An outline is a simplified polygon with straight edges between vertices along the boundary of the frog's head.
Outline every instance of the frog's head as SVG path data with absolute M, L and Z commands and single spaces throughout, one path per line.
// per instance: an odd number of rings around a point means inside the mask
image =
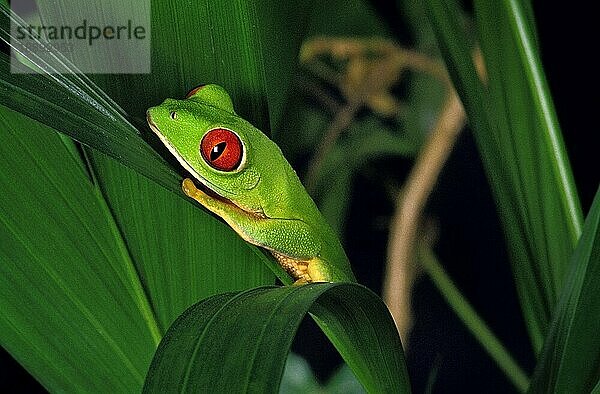
M 167 99 L 161 104 L 147 110 L 147 121 L 151 128 L 182 165 L 194 178 L 211 191 L 231 201 L 245 210 L 256 212 L 262 212 L 262 200 L 258 186 L 265 171 L 269 172 L 269 168 L 261 169 L 274 161 L 273 155 L 281 155 L 280 149 L 260 131 L 235 114 L 231 98 L 221 86 L 211 84 L 199 87 L 191 91 L 184 100 Z

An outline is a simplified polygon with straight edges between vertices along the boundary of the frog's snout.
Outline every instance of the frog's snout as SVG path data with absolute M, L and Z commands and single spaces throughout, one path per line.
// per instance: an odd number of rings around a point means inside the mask
M 156 133 L 158 129 L 157 125 L 154 123 L 153 119 L 152 114 L 155 108 L 156 107 L 151 107 L 153 108 L 149 108 L 146 112 L 146 120 L 152 131 Z

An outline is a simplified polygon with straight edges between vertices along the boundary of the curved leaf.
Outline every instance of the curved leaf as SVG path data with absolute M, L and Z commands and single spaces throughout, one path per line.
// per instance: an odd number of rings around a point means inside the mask
M 575 393 L 587 393 L 600 384 L 600 313 L 600 238 L 600 188 L 599 188 L 585 223 L 582 235 L 570 262 L 570 271 L 564 287 L 540 361 L 536 369 L 530 391 L 534 393 L 564 392 Z
M 220 294 L 192 306 L 173 323 L 158 348 L 146 379 L 144 392 L 200 392 L 208 389 L 212 392 L 277 392 L 291 343 L 300 322 L 309 311 L 327 334 L 368 392 L 395 393 L 406 393 L 410 391 L 400 340 L 391 317 L 382 301 L 365 287 L 356 284 L 338 283 L 321 283 L 302 286 L 270 287 L 254 289 L 239 293 Z

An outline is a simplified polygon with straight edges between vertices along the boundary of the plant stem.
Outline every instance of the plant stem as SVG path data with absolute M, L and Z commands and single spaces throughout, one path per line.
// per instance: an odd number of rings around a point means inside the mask
M 451 89 L 436 122 L 428 136 L 403 186 L 403 190 L 398 196 L 395 209 L 390 224 L 386 267 L 383 288 L 383 297 L 396 323 L 399 332 L 405 346 L 407 344 L 412 323 L 411 303 L 410 303 L 412 287 L 417 275 L 414 262 L 414 246 L 418 238 L 422 223 L 422 212 L 437 182 L 439 176 L 465 122 L 465 114 L 460 101 L 455 92 Z
M 473 335 L 517 389 L 521 392 L 525 392 L 529 384 L 529 378 L 494 334 L 464 296 L 460 292 L 439 262 L 433 251 L 429 248 L 421 247 L 419 251 L 419 260 L 423 268 L 446 301 Z

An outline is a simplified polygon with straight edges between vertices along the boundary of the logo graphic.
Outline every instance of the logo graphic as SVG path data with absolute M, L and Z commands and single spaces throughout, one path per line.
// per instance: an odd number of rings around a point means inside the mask
M 11 71 L 17 73 L 32 73 L 41 71 L 35 66 L 23 67 L 30 64 L 26 57 L 39 59 L 46 64 L 44 71 L 52 73 L 104 73 L 108 74 L 149 73 L 151 58 L 151 33 L 150 0 L 134 0 L 125 2 L 117 0 L 63 0 L 58 8 L 55 2 L 36 2 L 32 0 L 22 0 L 17 2 L 12 2 L 11 8 L 15 16 L 11 21 Z

